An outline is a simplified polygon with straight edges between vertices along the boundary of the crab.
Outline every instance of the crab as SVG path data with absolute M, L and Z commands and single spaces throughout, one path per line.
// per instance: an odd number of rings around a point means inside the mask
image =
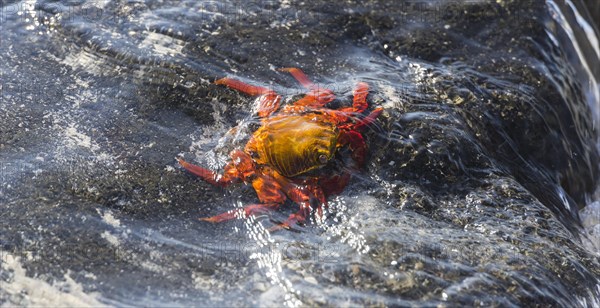
M 187 162 L 181 158 L 177 158 L 182 167 L 212 185 L 223 187 L 239 182 L 252 185 L 260 202 L 214 216 L 199 219 L 206 221 L 216 223 L 240 217 L 262 214 L 276 210 L 288 199 L 299 205 L 299 210 L 288 217 L 286 221 L 277 223 L 269 230 L 289 229 L 304 223 L 313 211 L 320 220 L 323 214 L 322 208 L 327 206 L 327 196 L 341 193 L 349 181 L 352 171 L 360 169 L 364 166 L 367 149 L 367 145 L 361 133 L 363 129 L 375 121 L 382 112 L 383 108 L 376 108 L 366 116 L 362 115 L 368 108 L 367 98 L 369 86 L 365 83 L 360 81 L 353 90 L 353 106 L 334 109 L 324 107 L 336 98 L 331 90 L 322 88 L 316 85 L 298 68 L 284 68 L 279 70 L 288 72 L 309 91 L 300 99 L 291 104 L 280 108 L 282 97 L 271 89 L 248 84 L 238 80 L 226 77 L 214 82 L 219 85 L 224 85 L 252 96 L 257 96 L 257 114 L 262 124 L 252 135 L 243 150 L 233 150 L 230 154 L 231 160 L 224 168 L 223 174 L 218 174 L 208 169 Z

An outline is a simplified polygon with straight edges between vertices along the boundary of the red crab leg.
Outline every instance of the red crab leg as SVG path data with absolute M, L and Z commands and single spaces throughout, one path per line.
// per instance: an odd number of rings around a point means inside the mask
M 216 81 L 215 80 L 215 84 L 221 85 L 225 85 L 231 88 L 242 92 L 252 96 L 260 96 L 258 103 L 259 103 L 258 110 L 258 115 L 261 117 L 267 117 L 279 108 L 281 96 L 271 89 L 263 87 L 251 85 L 238 80 L 225 77 Z
M 364 112 L 367 108 L 368 104 L 366 100 L 368 93 L 369 88 L 368 84 L 362 82 L 358 82 L 353 92 L 353 107 L 347 107 L 338 109 L 339 111 L 348 112 L 353 112 L 360 113 Z
M 309 79 L 304 73 L 303 71 L 297 68 L 280 68 L 279 71 L 283 72 L 287 72 L 291 74 L 301 85 L 310 90 L 314 89 L 315 87 L 314 83 L 311 81 Z
M 250 216 L 269 212 L 270 211 L 277 210 L 280 204 L 276 203 L 267 203 L 263 204 L 254 204 L 246 206 L 241 209 L 235 209 L 212 217 L 200 218 L 200 220 L 215 223 L 226 221 L 238 218 L 244 218 Z
M 368 84 L 363 82 L 359 82 L 356 86 L 353 93 L 354 97 L 353 98 L 353 107 L 355 111 L 356 112 L 360 113 L 364 112 L 367 108 L 368 104 L 366 100 L 368 93 L 369 88 Z
M 306 207 L 301 207 L 301 209 L 297 212 L 293 214 L 291 214 L 285 222 L 278 224 L 270 228 L 269 229 L 270 232 L 276 231 L 282 229 L 290 230 L 291 229 L 299 223 L 303 223 L 306 219 L 306 217 L 310 215 L 310 207 L 308 206 Z
M 263 87 L 251 85 L 238 80 L 226 77 L 215 81 L 214 83 L 218 85 L 225 85 L 233 89 L 240 91 L 249 95 L 254 96 L 271 93 L 273 90 Z
M 368 93 L 369 88 L 368 84 L 363 82 L 359 82 L 356 86 L 353 92 L 353 107 L 346 107 L 338 109 L 339 111 L 346 112 L 353 112 L 360 113 L 364 112 L 367 108 L 368 104 L 366 100 Z
M 362 119 L 360 119 L 355 123 L 348 124 L 344 125 L 341 125 L 340 128 L 343 129 L 350 131 L 354 130 L 355 131 L 360 131 L 366 127 L 367 126 L 373 123 L 379 115 L 383 112 L 383 108 L 379 107 L 375 109 L 369 114 L 369 115 Z
M 335 96 L 332 91 L 327 89 L 321 88 L 317 88 L 314 90 L 312 90 L 299 100 L 294 102 L 294 106 L 305 106 L 315 108 L 321 107 L 335 99 Z
M 322 207 L 325 206 L 327 209 L 328 205 L 327 200 L 325 196 L 325 194 L 323 190 L 320 186 L 315 185 L 311 191 L 314 196 L 319 200 L 319 203 L 316 210 L 316 214 L 318 217 L 318 219 L 321 219 L 323 215 L 323 211 Z
M 193 174 L 201 178 L 205 181 L 216 186 L 225 187 L 239 180 L 246 181 L 254 175 L 254 167 L 253 162 L 250 156 L 242 151 L 238 150 L 234 150 L 230 154 L 232 161 L 225 166 L 223 175 L 219 175 L 211 170 L 189 163 L 179 157 L 177 159 L 181 166 Z
M 339 145 L 348 145 L 352 151 L 352 158 L 357 163 L 359 168 L 362 168 L 364 164 L 367 148 L 366 143 L 360 131 L 375 121 L 378 116 L 383 112 L 383 108 L 376 108 L 366 117 L 357 121 L 357 123 L 353 123 L 340 126 L 341 132 L 338 142 Z
M 291 229 L 299 223 L 303 223 L 310 214 L 312 208 L 311 205 L 311 201 L 318 201 L 318 205 L 316 208 L 316 214 L 320 219 L 322 216 L 322 205 L 327 205 L 325 194 L 315 181 L 313 184 L 297 186 L 291 184 L 285 187 L 288 189 L 288 197 L 300 206 L 300 210 L 295 213 L 290 215 L 286 221 L 270 228 L 269 231 L 275 231 L 281 229 Z
M 226 172 L 221 176 L 210 170 L 187 162 L 181 158 L 177 158 L 180 165 L 191 173 L 201 178 L 205 181 L 211 184 L 216 186 L 225 187 L 229 185 L 234 182 L 237 177 L 232 169 L 234 166 L 230 164 L 225 167 Z
M 335 96 L 331 90 L 324 88 L 322 88 L 310 81 L 303 71 L 297 68 L 282 68 L 278 70 L 284 72 L 289 72 L 299 83 L 310 91 L 301 99 L 295 102 L 293 106 L 323 107 L 322 106 L 334 100 Z
M 341 193 L 347 185 L 352 175 L 348 172 L 345 172 L 340 175 L 336 175 L 331 177 L 323 178 L 319 180 L 319 186 L 322 187 L 323 191 L 326 196 L 337 195 Z
M 278 209 L 280 205 L 286 200 L 286 195 L 282 192 L 280 184 L 271 177 L 260 173 L 252 182 L 252 185 L 256 191 L 259 199 L 263 203 L 250 205 L 243 208 L 245 217 Z M 201 218 L 201 220 L 207 221 L 215 223 L 233 219 L 241 216 L 241 208 L 211 217 L 205 218 Z
M 366 153 L 367 148 L 366 143 L 362 135 L 358 131 L 350 130 L 352 131 L 347 131 L 340 134 L 339 143 L 345 145 L 343 144 L 348 144 L 352 152 L 352 158 L 358 165 L 360 169 L 364 164 Z
M 277 203 L 281 204 L 285 202 L 286 196 L 283 191 L 281 186 L 273 177 L 263 174 L 261 174 L 252 181 L 252 185 L 255 190 L 260 201 L 264 203 Z

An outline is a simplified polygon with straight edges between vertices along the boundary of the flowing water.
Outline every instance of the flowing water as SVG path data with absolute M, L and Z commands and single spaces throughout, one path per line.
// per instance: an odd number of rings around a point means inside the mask
M 600 306 L 600 204 L 598 143 L 600 56 L 597 33 L 586 12 L 569 1 L 365 1 L 48 1 L 2 1 L 0 44 L 0 255 L 0 303 L 7 305 L 253 305 L 257 306 L 344 305 L 521 305 Z M 385 108 L 384 114 L 364 132 L 369 148 L 368 163 L 339 195 L 329 197 L 324 219 L 298 227 L 299 231 L 267 232 L 274 222 L 283 220 L 298 208 L 289 202 L 271 214 L 213 224 L 196 220 L 258 202 L 250 187 L 214 188 L 180 169 L 176 156 L 219 171 L 227 163 L 229 150 L 243 147 L 257 124 L 253 98 L 211 83 L 224 75 L 275 89 L 288 104 L 305 92 L 290 76 L 275 69 L 300 66 L 318 85 L 332 89 L 338 95 L 331 107 L 351 105 L 353 85 L 362 80 L 370 85 L 369 106 Z

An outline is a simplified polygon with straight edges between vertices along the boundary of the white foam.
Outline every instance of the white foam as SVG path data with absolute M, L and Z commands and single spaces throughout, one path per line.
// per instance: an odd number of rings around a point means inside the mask
M 65 281 L 50 284 L 42 280 L 28 277 L 18 258 L 8 253 L 0 252 L 2 256 L 2 269 L 13 273 L 12 279 L 8 282 L 2 281 L 1 285 L 2 289 L 14 298 L 22 298 L 22 301 L 15 303 L 4 303 L 9 305 L 14 304 L 21 306 L 59 307 L 96 307 L 105 305 L 98 300 L 98 293 L 85 293 L 82 286 L 70 277 L 69 271 L 64 276 Z
M 147 31 L 144 31 L 145 38 L 139 45 L 140 48 L 147 49 L 155 54 L 172 56 L 180 55 L 183 48 L 186 43 L 171 36 L 169 36 L 159 33 Z M 172 32 L 172 29 L 168 29 L 169 32 Z
M 98 214 L 100 214 L 101 215 L 104 222 L 116 228 L 120 227 L 120 220 L 115 218 L 110 210 L 103 213 L 100 212 L 100 210 L 97 210 Z
M 584 241 L 584 243 L 588 249 L 593 251 L 600 255 L 600 201 L 596 201 L 587 205 L 585 208 L 580 211 L 580 215 L 585 232 L 586 231 L 589 241 Z
M 101 235 L 101 237 L 108 241 L 111 244 L 118 247 L 120 244 L 120 242 L 117 236 L 114 235 L 108 231 L 104 231 Z
M 76 128 L 74 126 L 70 126 L 65 129 L 65 135 L 75 143 L 72 145 L 83 146 L 81 147 L 91 148 L 91 138 L 88 136 L 82 133 L 78 132 Z

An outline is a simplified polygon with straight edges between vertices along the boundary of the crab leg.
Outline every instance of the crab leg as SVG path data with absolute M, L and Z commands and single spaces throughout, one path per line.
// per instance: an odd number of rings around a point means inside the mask
M 364 112 L 367 108 L 368 104 L 366 100 L 368 93 L 369 88 L 368 84 L 367 84 L 363 82 L 359 82 L 356 86 L 353 93 L 353 107 L 355 111 L 356 112 L 360 113 Z
M 368 93 L 369 88 L 368 84 L 362 82 L 358 82 L 353 92 L 353 107 L 346 107 L 338 109 L 339 111 L 346 112 L 351 112 L 360 113 L 364 112 L 367 108 L 368 104 L 366 100 Z
M 215 223 L 226 221 L 238 218 L 245 218 L 249 216 L 266 213 L 270 211 L 277 210 L 281 204 L 275 203 L 266 203 L 264 204 L 254 204 L 246 206 L 244 208 L 232 210 L 215 216 L 210 217 L 200 218 L 200 220 Z
M 226 187 L 235 181 L 236 177 L 231 171 L 227 173 L 228 169 L 231 170 L 230 163 L 226 167 L 226 172 L 221 176 L 210 170 L 187 162 L 181 158 L 177 158 L 180 165 L 191 173 L 201 178 L 205 181 L 213 185 L 222 187 Z
M 293 214 L 291 214 L 285 222 L 281 223 L 278 224 L 268 229 L 271 232 L 283 229 L 290 230 L 294 228 L 292 227 L 299 224 L 297 223 L 303 223 L 310 214 L 310 207 L 302 207 L 301 205 L 301 209 L 297 212 Z
M 294 106 L 321 107 L 326 104 L 334 100 L 335 96 L 331 90 L 324 88 L 322 88 L 310 81 L 303 71 L 297 68 L 282 68 L 278 70 L 284 72 L 289 72 L 299 83 L 310 91 L 301 99 L 295 102 Z
M 383 112 L 383 108 L 379 107 L 379 108 L 374 109 L 371 113 L 364 118 L 357 121 L 357 123 L 350 125 L 353 130 L 359 131 L 363 129 L 367 126 L 373 123 L 379 115 Z
M 310 213 L 313 208 L 312 203 L 318 202 L 318 204 L 315 208 L 319 220 L 322 216 L 322 205 L 328 206 L 325 195 L 322 189 L 315 182 L 307 185 L 295 186 L 297 185 L 290 184 L 285 186 L 288 190 L 287 194 L 290 199 L 299 205 L 300 210 L 290 215 L 286 221 L 270 228 L 269 231 L 273 231 L 281 229 L 290 229 L 299 223 L 303 223 L 310 214 Z
M 247 181 L 247 179 L 254 175 L 254 168 L 252 160 L 249 155 L 239 150 L 233 150 L 230 154 L 232 161 L 225 166 L 223 175 L 220 175 L 208 169 L 187 162 L 180 158 L 176 158 L 181 166 L 193 174 L 201 178 L 205 181 L 215 186 L 226 187 L 238 180 Z
M 314 83 L 305 75 L 303 71 L 297 68 L 280 68 L 279 71 L 283 72 L 287 72 L 291 74 L 301 85 L 310 90 L 313 90 L 315 87 Z
M 271 89 L 263 87 L 251 85 L 238 80 L 225 77 L 216 81 L 215 80 L 215 84 L 221 85 L 225 85 L 231 88 L 242 92 L 252 96 L 260 96 L 258 99 L 258 115 L 261 117 L 267 117 L 279 108 L 281 96 Z
M 266 94 L 273 92 L 272 90 L 264 87 L 256 86 L 248 84 L 238 80 L 226 77 L 215 81 L 214 83 L 218 85 L 225 85 L 231 88 L 242 92 L 252 96 L 256 96 Z
M 286 201 L 286 197 L 281 188 L 281 186 L 273 177 L 263 174 L 261 174 L 252 181 L 252 185 L 256 192 L 259 199 L 262 203 L 277 203 L 281 204 Z
M 330 177 L 319 179 L 319 185 L 323 190 L 324 194 L 327 196 L 340 194 L 347 185 L 350 179 L 351 175 L 349 172 L 344 172 L 340 175 L 335 175 Z M 327 206 L 327 204 L 324 205 Z
M 350 130 L 352 131 L 347 131 L 340 134 L 339 143 L 348 145 L 352 151 L 352 158 L 358 165 L 360 169 L 364 164 L 366 154 L 367 146 L 365 141 L 362 135 L 358 132 L 354 130 Z
M 328 207 L 327 198 L 326 200 L 325 194 L 323 190 L 320 186 L 315 185 L 314 187 L 313 185 L 312 193 L 320 203 L 317 205 L 316 214 L 317 215 L 319 220 L 322 219 L 323 214 L 323 210 L 322 208 L 323 206 Z
M 362 130 L 367 126 L 374 122 L 378 116 L 382 113 L 383 109 L 381 108 L 377 108 L 364 118 L 359 120 L 355 123 L 340 126 L 341 132 L 338 142 L 338 145 L 348 145 L 352 151 L 353 160 L 357 163 L 360 169 L 364 164 L 367 148 L 364 138 L 360 132 Z

